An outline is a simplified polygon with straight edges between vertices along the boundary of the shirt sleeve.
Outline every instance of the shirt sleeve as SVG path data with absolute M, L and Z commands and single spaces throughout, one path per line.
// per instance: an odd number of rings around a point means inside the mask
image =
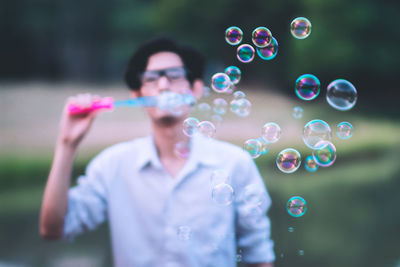
M 250 156 L 246 153 L 245 157 L 239 163 L 235 172 L 236 180 L 236 199 L 235 203 L 236 207 L 236 234 L 238 247 L 241 251 L 244 262 L 253 263 L 274 262 L 275 256 L 273 249 L 274 244 L 270 237 L 270 221 L 267 216 L 267 212 L 271 204 L 271 200 L 264 183 L 254 162 Z
M 97 157 L 87 166 L 86 173 L 78 178 L 77 185 L 70 189 L 68 195 L 68 207 L 66 216 L 64 222 L 63 240 L 71 241 L 78 235 L 88 230 L 92 230 L 94 229 L 105 220 L 107 212 L 107 188 L 105 180 L 107 163 L 99 157 Z

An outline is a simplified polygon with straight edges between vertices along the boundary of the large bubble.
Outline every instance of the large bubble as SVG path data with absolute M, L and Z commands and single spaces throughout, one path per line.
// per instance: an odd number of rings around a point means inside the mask
M 311 23 L 307 18 L 301 17 L 297 17 L 299 18 L 295 18 L 291 23 L 290 29 L 293 36 L 298 39 L 304 39 L 308 37 L 310 35 L 311 31 Z
M 247 44 L 241 44 L 237 49 L 237 57 L 239 61 L 243 63 L 247 63 L 251 62 L 254 58 L 255 54 L 255 50 L 251 45 Z
M 321 141 L 316 144 L 316 145 L 312 153 L 314 160 L 319 166 L 326 167 L 330 166 L 335 162 L 336 158 L 336 148 L 331 142 L 327 141 Z
M 243 147 L 243 149 L 247 151 L 251 156 L 252 158 L 256 158 L 260 156 L 261 154 L 261 148 L 262 146 L 260 142 L 256 139 L 250 139 L 246 141 L 245 140 Z
M 233 84 L 238 84 L 241 78 L 241 71 L 238 67 L 234 66 L 230 66 L 226 68 L 224 72 L 228 75 L 230 79 Z
M 332 133 L 330 127 L 325 121 L 317 119 L 316 120 L 312 120 L 307 123 L 304 127 L 303 132 L 303 140 L 304 142 L 309 148 L 314 149 L 319 141 L 330 141 L 332 137 Z
M 298 97 L 303 100 L 312 100 L 316 98 L 319 95 L 320 91 L 320 82 L 318 78 L 311 74 L 304 74 L 299 77 L 296 81 L 295 88 L 295 92 Z
M 278 141 L 280 139 L 281 135 L 281 129 L 279 125 L 273 122 L 267 122 L 263 127 L 261 135 L 266 141 L 270 143 L 274 143 Z
M 300 217 L 304 215 L 307 210 L 307 206 L 306 202 L 303 197 L 298 196 L 294 196 L 290 198 L 287 203 L 287 211 L 291 216 L 296 217 Z
M 259 48 L 257 46 L 256 50 L 259 57 L 264 60 L 271 60 L 276 57 L 278 50 L 278 44 L 277 40 L 273 37 L 272 38 L 271 43 L 266 46 L 267 47 Z
M 225 183 L 221 183 L 216 185 L 212 188 L 212 198 L 214 201 L 216 203 L 223 206 L 226 206 L 231 204 L 233 200 L 234 196 L 234 191 L 232 187 L 229 184 Z
M 336 133 L 337 135 L 340 139 L 348 139 L 352 137 L 353 133 L 353 126 L 348 122 L 342 122 L 337 125 Z
M 257 47 L 263 48 L 270 44 L 272 39 L 272 35 L 269 29 L 265 27 L 257 27 L 252 33 L 252 38 L 253 44 Z
M 327 88 L 327 93 L 326 98 L 328 103 L 334 108 L 338 110 L 345 111 L 349 110 L 355 106 L 357 99 L 357 91 L 353 84 L 346 80 L 342 79 L 337 79 L 330 83 Z
M 232 83 L 228 75 L 224 73 L 217 73 L 213 75 L 211 81 L 211 86 L 214 91 L 218 93 L 224 93 L 228 91 L 232 85 Z
M 227 28 L 225 32 L 225 39 L 228 44 L 233 45 L 237 45 L 242 41 L 243 33 L 241 29 L 235 26 L 233 26 L 228 28 Z
M 192 136 L 198 131 L 198 127 L 200 122 L 197 118 L 191 117 L 188 118 L 184 120 L 182 130 L 183 128 L 183 133 L 187 136 Z
M 301 162 L 301 157 L 300 153 L 296 150 L 291 148 L 288 148 L 283 150 L 277 155 L 276 162 L 278 169 L 285 173 L 292 173 L 296 171 L 300 166 Z

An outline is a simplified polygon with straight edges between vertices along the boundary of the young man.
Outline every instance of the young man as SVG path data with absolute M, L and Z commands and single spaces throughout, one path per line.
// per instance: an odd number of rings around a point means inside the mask
M 146 108 L 151 121 L 152 135 L 115 145 L 102 152 L 89 164 L 85 175 L 78 180 L 78 185 L 70 189 L 70 177 L 75 153 L 81 140 L 88 131 L 97 113 L 82 115 L 69 115 L 66 108 L 70 104 L 85 106 L 91 104 L 95 97 L 88 95 L 81 95 L 69 99 L 63 113 L 52 166 L 44 193 L 41 213 L 40 234 L 47 239 L 71 239 L 84 231 L 93 229 L 105 220 L 109 219 L 115 266 L 219 266 L 235 266 L 237 247 L 243 259 L 250 266 L 271 267 L 274 259 L 273 243 L 270 239 L 270 224 L 265 214 L 270 205 L 270 199 L 257 169 L 250 156 L 241 149 L 230 144 L 197 135 L 190 138 L 183 134 L 182 124 L 188 113 L 178 115 L 154 107 Z M 125 77 L 134 97 L 156 96 L 164 91 L 187 93 L 188 88 L 197 100 L 201 95 L 203 87 L 202 76 L 204 64 L 203 58 L 192 49 L 180 46 L 168 39 L 160 38 L 147 42 L 138 49 L 131 59 Z M 211 176 L 217 171 L 229 174 L 229 183 L 235 191 L 235 200 L 229 205 L 219 205 L 212 198 L 212 185 Z M 190 155 L 186 158 L 175 155 L 175 144 L 181 141 L 190 142 Z M 257 188 L 256 201 L 254 201 L 254 192 L 246 193 L 246 188 Z

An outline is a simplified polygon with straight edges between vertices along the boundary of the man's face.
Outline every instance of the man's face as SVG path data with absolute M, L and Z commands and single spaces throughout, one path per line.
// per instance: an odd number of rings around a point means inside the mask
M 164 91 L 170 91 L 175 93 L 184 94 L 192 93 L 191 86 L 186 77 L 186 71 L 182 60 L 179 55 L 172 52 L 160 52 L 153 55 L 149 58 L 147 66 L 144 73 L 142 74 L 141 79 L 142 85 L 139 92 L 139 96 L 157 96 Z M 147 111 L 150 117 L 155 123 L 159 123 L 167 125 L 172 124 L 179 120 L 179 118 L 167 111 L 161 110 L 158 108 L 147 108 Z M 182 114 L 183 117 L 188 114 Z

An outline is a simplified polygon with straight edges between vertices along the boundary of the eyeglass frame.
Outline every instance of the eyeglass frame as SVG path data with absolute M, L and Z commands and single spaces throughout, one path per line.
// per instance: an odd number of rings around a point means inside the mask
M 143 71 L 139 76 L 142 86 L 148 86 L 158 81 L 163 76 L 167 78 L 169 82 L 179 81 L 183 78 L 184 78 L 188 81 L 189 70 L 185 67 L 184 66 L 180 66 L 178 67 L 174 67 L 158 70 L 151 70 Z M 181 77 L 177 78 L 170 77 L 170 74 L 168 74 L 168 71 L 173 71 L 175 70 L 182 70 L 183 75 Z M 157 74 L 157 78 L 154 79 L 154 81 L 144 81 L 144 75 L 147 73 L 153 73 Z

